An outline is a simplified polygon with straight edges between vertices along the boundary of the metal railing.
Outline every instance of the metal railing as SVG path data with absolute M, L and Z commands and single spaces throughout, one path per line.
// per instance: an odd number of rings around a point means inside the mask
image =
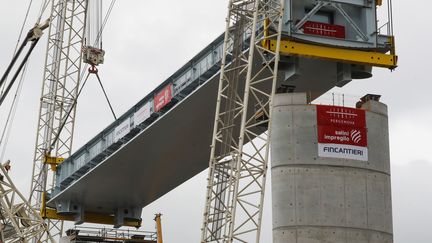
M 196 89 L 202 85 L 219 71 L 219 67 L 222 53 L 223 35 L 221 35 L 175 73 L 120 117 L 73 154 L 60 165 L 58 166 L 56 174 L 56 183 L 52 194 L 57 194 L 113 153 L 118 150 L 125 144 L 153 123 L 160 117 L 171 109 L 177 103 L 189 95 Z M 173 98 L 162 110 L 156 112 L 153 107 L 153 100 L 155 95 L 170 84 L 173 86 L 172 94 Z M 134 124 L 134 114 L 146 105 L 150 106 L 150 116 L 144 121 L 139 124 Z M 115 128 L 128 121 L 130 130 L 126 135 L 119 139 L 114 136 Z
M 86 241 L 102 242 L 100 241 L 119 242 L 157 242 L 157 233 L 150 231 L 133 230 L 127 229 L 104 228 L 90 227 L 76 226 L 66 231 L 66 235 L 70 238 L 71 242 L 75 241 L 79 242 Z

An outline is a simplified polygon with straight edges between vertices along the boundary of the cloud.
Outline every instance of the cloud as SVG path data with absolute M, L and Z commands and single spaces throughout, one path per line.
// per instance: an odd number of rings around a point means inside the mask
M 410 161 L 404 164 L 392 164 L 392 183 L 394 231 L 395 242 L 404 242 L 427 243 L 431 242 L 432 236 L 430 219 L 432 218 L 432 211 L 430 204 L 432 197 L 432 182 L 430 174 L 432 171 L 432 161 L 419 160 L 415 161 Z

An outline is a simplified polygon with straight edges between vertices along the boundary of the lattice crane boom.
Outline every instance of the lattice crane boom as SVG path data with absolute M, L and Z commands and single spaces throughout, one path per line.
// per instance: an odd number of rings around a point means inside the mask
M 275 92 L 279 59 L 279 49 L 281 38 L 284 1 L 274 0 L 230 0 L 226 26 L 223 59 L 221 68 L 210 160 L 206 201 L 201 242 L 259 242 L 269 149 L 269 132 L 264 132 L 271 121 L 272 100 Z M 278 48 L 273 52 L 264 46 L 271 39 L 275 40 Z M 251 150 L 245 151 L 243 147 L 249 141 L 251 145 Z M 227 66 L 228 58 L 232 58 L 231 64 Z
M 4 164 L 0 164 L 0 242 L 6 242 L 10 243 L 17 242 L 28 242 L 29 239 L 34 239 L 39 242 L 43 238 L 50 242 L 54 243 L 55 242 L 49 232 L 46 224 L 40 215 L 38 211 L 34 209 L 23 195 L 19 191 L 7 173 L 10 167 L 9 161 Z
M 73 105 L 77 97 L 78 89 L 80 81 L 82 58 L 81 52 L 87 15 L 87 0 L 51 0 L 51 9 L 50 16 L 51 24 L 49 30 L 41 97 L 34 155 L 34 159 L 32 175 L 30 201 L 33 208 L 40 211 L 45 196 L 44 193 L 53 186 L 54 175 L 49 175 L 49 164 L 55 168 L 56 163 L 60 162 L 62 158 L 68 157 L 71 153 L 75 120 L 75 108 Z M 49 229 L 54 236 L 61 234 L 63 226 L 62 221 L 52 220 L 47 220 Z M 63 130 L 60 128 L 64 122 Z M 70 113 L 69 109 L 74 109 Z

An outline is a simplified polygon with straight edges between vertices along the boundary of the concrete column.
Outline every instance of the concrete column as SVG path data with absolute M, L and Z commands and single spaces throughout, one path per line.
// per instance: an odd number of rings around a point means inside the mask
M 318 157 L 316 105 L 307 105 L 306 93 L 291 93 L 289 94 L 279 94 L 275 97 L 272 127 L 271 154 L 273 229 L 273 243 L 393 243 L 390 174 L 389 143 L 388 131 L 387 108 L 385 104 L 370 100 L 361 107 L 366 110 L 366 120 L 368 143 L 368 161 Z

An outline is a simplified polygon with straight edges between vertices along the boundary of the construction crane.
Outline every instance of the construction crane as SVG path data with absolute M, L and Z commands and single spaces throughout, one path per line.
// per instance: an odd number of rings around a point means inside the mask
M 47 192 L 53 185 L 55 179 L 53 175 L 49 176 L 49 167 L 54 171 L 57 164 L 61 163 L 63 159 L 69 156 L 72 150 L 76 105 L 81 78 L 83 50 L 88 19 L 88 11 L 89 1 L 85 0 L 50 0 L 50 17 L 51 23 L 48 34 L 48 41 L 45 59 L 45 63 L 36 139 L 30 194 L 30 200 L 32 207 L 36 210 L 41 210 L 47 197 Z M 63 229 L 63 220 L 47 219 L 49 230 L 54 237 L 61 236 Z M 90 47 L 85 50 L 94 50 Z
M 207 191 L 201 242 L 259 242 L 263 208 L 263 202 L 268 164 L 273 101 L 276 91 L 279 63 L 282 55 L 288 57 L 305 57 L 344 63 L 351 73 L 348 82 L 353 78 L 366 78 L 372 76 L 368 71 L 372 66 L 385 67 L 392 69 L 396 67 L 397 57 L 394 52 L 394 40 L 392 35 L 391 12 L 391 0 L 389 0 L 389 36 L 385 36 L 387 46 L 390 50 L 390 54 L 381 53 L 377 47 L 378 31 L 376 20 L 376 7 L 382 5 L 383 1 L 320 1 L 270 0 L 229 0 L 226 24 L 223 59 L 222 60 L 210 158 Z M 366 16 L 374 16 L 361 27 L 360 20 L 346 12 L 350 7 L 362 11 L 367 8 Z M 345 26 L 333 24 L 336 13 L 340 21 L 350 30 L 350 37 L 345 37 Z M 373 42 L 371 47 L 360 46 L 350 43 L 351 39 L 359 42 Z M 284 19 L 285 3 L 288 8 L 288 19 Z M 359 65 L 361 70 L 357 73 L 350 68 L 359 68 L 354 65 Z M 246 151 L 243 146 L 249 142 L 251 148 Z M 284 31 L 284 40 L 280 39 Z M 228 57 L 232 58 L 228 66 Z
M 7 173 L 11 168 L 10 161 L 0 164 L 0 242 L 28 242 L 28 240 L 33 239 L 39 241 L 43 238 L 48 240 L 51 242 L 55 242 L 50 233 L 47 226 L 37 210 L 31 207 L 26 197 L 21 194 Z
M 0 106 L 2 105 L 5 99 L 13 86 L 19 75 L 23 69 L 35 47 L 39 41 L 42 36 L 43 32 L 49 25 L 49 21 L 48 20 L 41 24 L 38 24 L 28 32 L 25 38 L 17 51 L 13 57 L 10 63 L 2 77 L 0 81 L 0 86 L 7 85 L 3 93 L 0 94 Z M 7 84 L 7 78 L 15 64 L 25 47 L 30 41 L 32 43 L 29 49 L 22 60 L 11 80 Z
M 272 100 L 275 90 L 280 55 L 279 50 L 281 38 L 283 10 L 285 1 L 240 1 L 230 0 L 225 34 L 224 51 L 222 62 L 211 151 L 205 211 L 201 242 L 231 242 L 236 241 L 247 242 L 248 237 L 255 235 L 255 242 L 259 242 L 266 174 L 269 149 L 269 131 L 260 134 L 257 130 L 262 130 L 262 125 L 270 123 Z M 276 40 L 276 50 L 270 51 L 264 48 L 261 43 L 271 39 Z M 253 151 L 244 151 L 244 145 L 248 142 L 252 143 Z M 263 63 L 259 70 L 252 72 L 255 62 Z M 256 112 L 262 112 L 264 119 L 253 119 Z M 248 39 L 250 44 L 249 52 L 245 52 L 244 44 Z M 231 65 L 227 66 L 227 56 L 234 57 Z M 258 142 L 252 140 L 253 133 L 258 135 Z M 251 107 L 257 110 L 251 114 Z M 259 73 L 266 73 L 263 78 Z M 246 80 L 242 85 L 241 78 Z M 270 33 L 270 27 L 274 28 Z M 235 216 L 242 215 L 242 218 Z
M 268 163 L 273 101 L 277 88 L 279 65 L 282 56 L 314 58 L 333 61 L 353 77 L 367 77 L 372 66 L 385 67 L 392 69 L 396 67 L 397 57 L 394 52 L 394 42 L 392 34 L 385 38 L 385 48 L 378 46 L 377 27 L 370 37 L 343 8 L 343 4 L 353 5 L 359 8 L 367 7 L 374 10 L 383 1 L 351 1 L 346 0 L 332 1 L 312 1 L 309 7 L 295 10 L 301 12 L 297 19 L 283 20 L 287 2 L 291 13 L 296 1 L 280 0 L 230 0 L 228 11 L 212 140 L 205 210 L 202 231 L 201 242 L 259 242 Z M 30 201 L 33 209 L 37 210 L 41 209 L 42 217 L 48 219 L 47 228 L 52 236 L 60 235 L 63 230 L 62 219 L 73 220 L 79 223 L 86 222 L 101 222 L 84 216 L 83 208 L 77 208 L 74 215 L 59 215 L 54 208 L 47 208 L 45 203 L 50 196 L 48 192 L 56 175 L 49 175 L 50 167 L 53 172 L 63 160 L 70 155 L 73 137 L 76 103 L 79 94 L 83 60 L 92 66 L 91 72 L 97 72 L 94 67 L 103 62 L 103 51 L 101 46 L 87 45 L 85 34 L 89 2 L 84 0 L 51 0 L 51 10 L 48 47 L 46 57 L 33 170 Z M 328 23 L 319 23 L 312 21 L 322 8 L 330 8 L 338 13 L 350 29 L 351 39 L 342 37 L 341 26 Z M 375 39 L 373 47 L 357 46 L 371 39 Z M 104 218 L 103 222 L 120 223 L 111 218 Z M 243 146 L 249 142 L 253 150 L 246 151 Z M 333 47 L 347 43 L 353 45 L 346 48 Z M 323 10 L 323 15 L 318 17 L 331 19 Z M 386 52 L 390 49 L 389 55 L 376 50 L 381 48 Z M 288 38 L 283 38 L 282 32 L 288 33 Z M 374 17 L 368 23 L 375 21 Z
M 40 229 L 41 233 L 46 227 L 51 234 L 47 238 L 43 233 L 34 235 L 34 241 L 49 240 L 62 234 L 64 217 L 59 217 L 44 205 L 49 196 L 48 191 L 52 188 L 55 177 L 50 171 L 55 171 L 57 165 L 62 162 L 64 158 L 69 156 L 72 148 L 76 106 L 78 97 L 80 92 L 79 88 L 83 73 L 81 67 L 83 62 L 90 65 L 88 73 L 95 73 L 109 103 L 108 98 L 98 75 L 96 66 L 103 63 L 104 52 L 102 48 L 101 31 L 107 20 L 107 15 L 102 24 L 102 0 L 96 0 L 92 1 L 82 0 L 69 1 L 65 0 L 50 0 L 42 2 L 41 10 L 38 22 L 47 11 L 49 16 L 47 21 L 41 24 L 37 23 L 33 29 L 31 29 L 15 55 L 5 73 L 2 77 L 0 85 L 4 85 L 8 76 L 19 56 L 29 41 L 32 45 L 0 98 L 0 104 L 4 101 L 18 76 L 22 70 L 34 48 L 42 36 L 42 31 L 48 27 L 48 41 L 45 59 L 44 73 L 35 148 L 29 201 L 32 210 L 40 213 L 34 220 L 42 218 L 47 221 Z M 105 219 L 100 220 L 97 214 L 95 223 L 108 223 Z M 115 2 L 114 0 L 109 7 L 108 14 L 110 13 Z M 112 219 L 108 218 L 108 222 L 113 224 Z M 110 104 L 111 110 L 115 118 L 114 112 Z M 140 225 L 134 224 L 135 228 Z

